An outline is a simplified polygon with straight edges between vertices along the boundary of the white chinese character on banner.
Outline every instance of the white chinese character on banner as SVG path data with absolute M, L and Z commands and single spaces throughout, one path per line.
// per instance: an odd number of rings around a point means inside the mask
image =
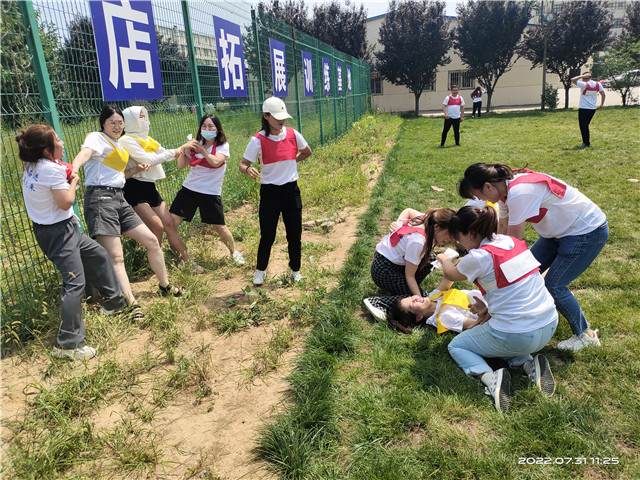
M 110 66 L 109 82 L 117 89 L 119 81 L 118 54 L 119 54 L 125 88 L 131 88 L 131 83 L 140 83 L 147 84 L 150 88 L 154 88 L 153 70 L 151 60 L 151 52 L 147 50 L 137 50 L 137 43 L 151 44 L 151 40 L 148 32 L 138 30 L 134 28 L 133 22 L 149 25 L 149 19 L 146 13 L 132 9 L 129 1 L 122 1 L 122 6 L 104 2 L 103 7 L 109 48 Z M 117 46 L 114 24 L 115 18 L 126 20 L 126 33 L 128 46 Z M 129 61 L 140 61 L 144 63 L 144 72 L 130 72 Z M 119 43 L 123 43 L 121 38 Z
M 236 46 L 240 46 L 240 39 L 238 36 L 231 34 L 225 34 L 224 29 L 220 29 L 220 34 L 219 43 L 220 47 L 224 53 L 221 59 L 221 65 L 225 72 L 224 84 L 224 88 L 229 89 L 231 79 L 233 83 L 233 89 L 237 89 L 244 90 L 244 79 L 242 75 L 242 58 L 236 55 Z
M 352 89 L 352 88 L 351 69 L 349 68 L 347 68 L 347 88 L 350 93 Z
M 330 91 L 330 67 L 329 63 L 324 63 L 323 65 L 324 79 L 324 90 L 326 91 Z
M 274 89 L 279 92 L 286 91 L 286 79 L 285 60 L 284 51 L 276 49 L 273 49 L 274 66 L 275 84 Z
M 339 86 L 341 87 L 342 83 L 342 70 L 340 66 L 338 66 L 337 71 L 337 81 Z
M 312 64 L 312 58 L 304 58 L 303 65 L 304 70 L 305 86 L 305 90 L 312 92 L 313 90 Z

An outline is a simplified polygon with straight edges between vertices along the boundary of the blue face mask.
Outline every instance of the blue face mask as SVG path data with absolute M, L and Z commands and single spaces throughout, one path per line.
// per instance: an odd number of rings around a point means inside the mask
M 214 140 L 217 136 L 218 132 L 216 131 L 211 131 L 201 130 L 201 136 L 206 140 L 211 141 L 209 140 Z

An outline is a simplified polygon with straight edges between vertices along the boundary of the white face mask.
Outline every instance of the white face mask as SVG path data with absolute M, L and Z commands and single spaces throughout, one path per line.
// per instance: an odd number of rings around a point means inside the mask
M 142 129 L 148 132 L 150 127 L 150 122 L 149 120 L 145 120 L 141 119 L 140 122 L 142 126 Z
M 201 134 L 204 139 L 210 141 L 210 140 L 214 140 L 216 137 L 218 132 L 217 131 L 213 131 L 201 130 Z

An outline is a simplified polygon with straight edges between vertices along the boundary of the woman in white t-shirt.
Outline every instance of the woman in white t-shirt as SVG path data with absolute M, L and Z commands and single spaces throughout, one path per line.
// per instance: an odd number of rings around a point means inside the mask
M 125 123 L 125 135 L 119 138 L 119 142 L 129 153 L 129 160 L 125 172 L 126 182 L 124 188 L 124 198 L 156 236 L 161 246 L 165 231 L 170 245 L 182 258 L 181 264 L 187 264 L 196 273 L 203 273 L 204 269 L 195 263 L 191 261 L 184 243 L 165 203 L 156 187 L 156 182 L 166 177 L 161 163 L 171 161 L 180 156 L 187 144 L 183 145 L 178 149 L 165 149 L 155 140 L 149 136 L 149 130 L 150 124 L 147 109 L 141 106 L 132 106 L 123 111 Z
M 88 360 L 96 354 L 95 349 L 85 344 L 85 329 L 82 312 L 82 299 L 87 279 L 100 292 L 103 302 L 101 313 L 110 315 L 123 308 L 126 304 L 108 254 L 103 247 L 80 231 L 73 209 L 79 176 L 72 172 L 71 165 L 60 161 L 64 154 L 64 144 L 52 128 L 46 125 L 33 125 L 15 138 L 19 146 L 19 155 L 25 165 L 23 176 L 23 194 L 26 210 L 33 223 L 34 235 L 44 254 L 55 264 L 62 276 L 61 311 L 61 323 L 52 355 L 59 358 L 69 358 L 75 360 Z
M 431 210 L 424 213 L 407 207 L 399 216 L 397 220 L 390 225 L 390 233 L 383 238 L 376 247 L 376 251 L 371 267 L 372 278 L 378 287 L 394 295 L 426 295 L 420 285 L 432 268 L 431 263 L 434 259 L 431 254 L 434 245 L 441 245 L 449 241 L 448 224 L 449 219 L 455 214 L 454 210 L 447 208 Z
M 271 97 L 263 102 L 263 113 L 261 118 L 262 128 L 250 141 L 246 148 L 239 167 L 240 171 L 253 179 L 260 178 L 261 185 L 260 190 L 259 220 L 260 224 L 260 240 L 257 257 L 257 268 L 254 274 L 253 283 L 261 286 L 264 282 L 272 246 L 275 241 L 280 214 L 282 214 L 288 245 L 290 276 L 295 283 L 303 279 L 299 271 L 301 264 L 302 206 L 300 191 L 297 183 L 298 175 L 297 164 L 310 156 L 312 152 L 306 141 L 300 133 L 291 127 L 285 127 L 285 122 L 292 117 L 288 114 L 285 103 L 279 98 Z M 258 162 L 261 166 L 260 170 L 255 166 Z
M 517 238 L 522 238 L 526 221 L 541 235 L 531 248 L 531 252 L 540 263 L 542 272 L 548 269 L 545 279 L 547 288 L 553 297 L 558 310 L 569 322 L 574 336 L 558 343 L 558 348 L 575 352 L 587 346 L 600 346 L 597 332 L 591 329 L 579 304 L 567 285 L 578 277 L 593 261 L 606 243 L 609 231 L 605 215 L 597 205 L 575 188 L 554 177 L 524 169 L 513 170 L 505 164 L 476 163 L 468 167 L 459 187 L 459 193 L 464 198 L 476 197 L 491 202 L 499 202 L 500 216 L 499 233 L 506 233 Z
M 488 321 L 463 332 L 451 341 L 448 348 L 451 355 L 465 373 L 480 379 L 487 387 L 486 393 L 494 399 L 497 411 L 506 412 L 510 405 L 510 375 L 506 367 L 495 371 L 487 364 L 485 358 L 504 358 L 510 367 L 522 366 L 536 386 L 549 397 L 555 390 L 555 383 L 547 359 L 542 354 L 532 358 L 531 353 L 538 351 L 546 345 L 556 330 L 558 317 L 553 299 L 547 290 L 536 261 L 524 241 L 505 235 L 496 235 L 498 221 L 494 207 L 486 206 L 481 210 L 475 207 L 462 207 L 449 222 L 449 233 L 469 252 L 455 266 L 446 254 L 436 256 L 442 263 L 444 276 L 451 281 L 469 280 L 476 284 L 485 297 L 491 317 Z
M 80 168 L 84 167 L 86 189 L 84 203 L 84 213 L 89 235 L 105 247 L 110 256 L 123 293 L 128 302 L 134 309 L 134 318 L 142 318 L 142 312 L 133 294 L 125 268 L 123 251 L 120 236 L 124 234 L 146 247 L 149 264 L 159 280 L 159 294 L 179 296 L 183 293 L 183 288 L 175 287 L 169 282 L 163 253 L 156 237 L 125 200 L 123 190 L 125 183 L 125 171 L 129 158 L 129 153 L 119 144 L 118 139 L 123 132 L 124 124 L 123 115 L 119 108 L 111 105 L 104 105 L 99 118 L 101 131 L 89 133 L 85 139 L 80 151 L 73 161 L 73 170 L 76 174 Z
M 181 154 L 178 158 L 178 168 L 183 169 L 190 165 L 190 169 L 181 189 L 177 194 L 170 209 L 174 222 L 178 227 L 184 220 L 191 222 L 198 207 L 202 223 L 210 224 L 226 246 L 235 262 L 239 265 L 244 265 L 245 261 L 241 253 L 235 249 L 235 243 L 232 235 L 225 223 L 223 207 L 221 199 L 222 185 L 226 168 L 226 162 L 230 156 L 229 144 L 219 119 L 216 115 L 207 115 L 201 118 L 196 139 L 188 141 L 182 148 Z

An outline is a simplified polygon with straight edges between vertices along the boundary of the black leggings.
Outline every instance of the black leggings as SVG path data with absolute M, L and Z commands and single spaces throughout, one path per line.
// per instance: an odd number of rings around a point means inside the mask
M 257 270 L 266 270 L 270 257 L 271 249 L 276 237 L 278 220 L 281 212 L 285 228 L 288 245 L 289 263 L 291 270 L 300 271 L 301 259 L 302 207 L 300 192 L 296 181 L 282 185 L 262 184 L 260 190 L 259 220 L 261 236 L 258 249 Z
M 443 131 L 442 133 L 441 146 L 444 146 L 447 136 L 449 129 L 453 126 L 455 141 L 456 145 L 460 145 L 460 136 L 459 132 L 460 122 L 460 118 L 455 119 L 451 118 L 447 119 L 445 117 Z
M 482 102 L 481 101 L 479 102 L 473 102 L 473 110 L 472 115 L 476 116 L 475 115 L 477 110 L 478 116 L 479 117 L 481 117 Z
M 582 139 L 584 145 L 590 145 L 590 136 L 589 125 L 595 113 L 595 109 L 586 109 L 580 108 L 578 114 L 579 112 L 579 123 Z

